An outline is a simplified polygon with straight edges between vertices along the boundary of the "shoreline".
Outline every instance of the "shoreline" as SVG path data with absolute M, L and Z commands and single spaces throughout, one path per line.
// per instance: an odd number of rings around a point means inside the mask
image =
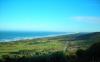
M 41 38 L 52 37 L 65 35 L 74 34 L 72 33 L 66 33 L 64 34 L 57 34 L 44 36 L 40 36 L 28 37 L 17 37 L 12 39 L 8 39 L 0 40 L 0 42 L 9 42 L 16 41 L 25 40 L 29 40 Z

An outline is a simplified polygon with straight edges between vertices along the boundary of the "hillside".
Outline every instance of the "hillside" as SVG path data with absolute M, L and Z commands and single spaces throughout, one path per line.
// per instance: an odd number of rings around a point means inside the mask
M 89 33 L 77 36 L 76 39 L 77 40 L 92 40 L 96 41 L 100 40 L 100 32 L 95 32 L 93 33 Z
M 100 42 L 100 32 L 94 32 L 92 33 L 79 33 L 67 35 L 64 35 L 52 37 L 39 38 L 28 40 L 30 39 L 24 40 L 15 41 L 7 42 L 0 42 L 0 57 L 2 62 L 8 62 L 6 61 L 10 62 L 8 61 L 13 62 L 34 62 L 32 61 L 42 62 L 40 61 L 46 62 L 50 61 L 50 59 L 54 60 L 50 62 L 66 62 L 66 61 L 70 62 L 74 60 L 75 60 L 76 54 L 77 56 L 77 51 L 81 50 L 80 49 L 84 52 L 84 51 L 88 51 L 88 48 L 95 43 Z M 72 59 L 71 55 L 72 56 L 74 57 Z M 79 56 L 80 58 L 80 55 L 78 52 Z M 67 58 L 69 58 L 70 56 L 70 59 Z M 39 61 L 37 60 L 40 59 Z

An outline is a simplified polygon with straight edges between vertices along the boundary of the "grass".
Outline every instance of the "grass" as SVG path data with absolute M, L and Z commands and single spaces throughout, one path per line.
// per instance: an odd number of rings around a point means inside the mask
M 66 58 L 66 56 L 72 56 L 76 55 L 76 52 L 80 49 L 85 50 L 91 46 L 91 45 L 95 43 L 94 41 L 86 40 L 72 40 L 72 38 L 70 37 L 66 38 L 66 36 L 58 36 L 54 37 L 40 38 L 35 39 L 27 40 L 29 39 L 25 40 L 14 41 L 8 42 L 0 42 L 0 59 L 1 59 L 7 55 L 11 57 L 16 57 L 20 58 L 19 57 L 21 58 L 25 56 L 26 57 L 31 57 L 29 58 L 36 57 L 43 57 L 41 56 L 45 57 L 49 57 L 48 56 L 52 57 L 52 55 L 57 56 L 54 54 L 61 54 L 59 53 L 55 53 L 58 52 L 63 52 Z
M 11 54 L 11 53 L 16 54 L 13 52 L 27 51 L 32 51 L 32 52 L 28 54 L 35 54 L 37 52 L 43 54 L 41 53 L 45 54 L 43 53 L 48 54 L 51 52 L 64 51 L 68 53 L 69 52 L 73 52 L 77 51 L 78 48 L 84 48 L 84 49 L 88 46 L 86 44 L 90 45 L 86 42 L 88 41 L 81 41 L 83 40 L 79 41 L 81 40 L 77 41 L 64 41 L 64 40 L 68 40 L 66 39 L 62 40 L 63 38 L 56 38 L 58 37 L 51 39 L 53 38 L 44 38 L 40 39 L 26 40 L 22 40 L 14 42 L 10 42 L 6 43 L 7 42 L 1 43 L 0 44 L 0 56 L 8 54 L 12 55 Z M 23 55 L 25 55 L 24 53 Z
M 22 42 L 18 41 L 19 42 L 15 41 L 17 42 L 2 43 L 0 45 L 0 56 L 8 54 L 11 54 L 13 52 L 28 51 L 32 51 L 31 54 L 33 54 L 37 52 L 42 53 L 40 54 L 44 53 L 47 54 L 51 52 L 62 51 L 64 46 L 63 47 L 63 43 L 53 40 L 54 41 L 48 42 L 49 41 L 44 42 L 44 40 L 39 40 L 35 41 L 33 40 L 29 40 L 25 42 L 20 41 Z M 30 54 L 30 53 L 29 52 L 29 54 Z M 24 55 L 24 54 L 23 53 L 23 55 Z

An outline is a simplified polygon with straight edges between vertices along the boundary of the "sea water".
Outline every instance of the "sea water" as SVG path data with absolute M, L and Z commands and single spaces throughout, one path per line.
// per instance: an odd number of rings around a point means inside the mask
M 21 40 L 26 39 L 30 39 L 42 37 L 51 36 L 55 35 L 66 34 L 65 32 L 43 32 L 39 31 L 35 32 L 35 31 L 30 32 L 28 31 L 29 32 L 23 31 L 0 31 L 0 42 L 11 41 Z

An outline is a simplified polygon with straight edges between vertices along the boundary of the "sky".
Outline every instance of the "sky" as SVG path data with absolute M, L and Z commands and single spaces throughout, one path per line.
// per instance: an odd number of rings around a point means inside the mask
M 7 31 L 49 31 L 66 32 L 93 32 L 100 31 L 100 0 L 0 0 L 0 31 L 4 30 Z

